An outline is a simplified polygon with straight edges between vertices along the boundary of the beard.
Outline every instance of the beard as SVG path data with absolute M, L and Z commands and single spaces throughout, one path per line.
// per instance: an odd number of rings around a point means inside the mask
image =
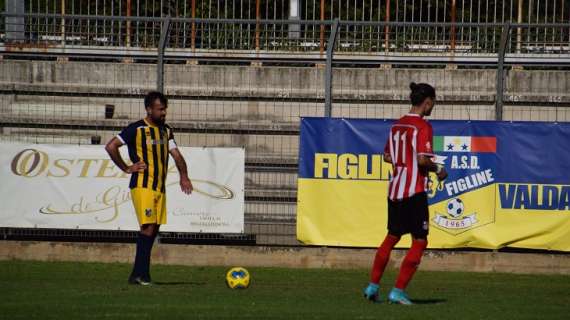
M 161 126 L 165 124 L 165 117 L 153 117 L 151 116 L 152 121 L 156 124 Z

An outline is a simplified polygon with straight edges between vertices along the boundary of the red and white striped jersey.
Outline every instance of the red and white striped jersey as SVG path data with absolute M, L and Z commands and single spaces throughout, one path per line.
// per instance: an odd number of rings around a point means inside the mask
M 428 170 L 419 167 L 417 159 L 418 155 L 424 155 L 433 157 L 432 126 L 425 120 L 417 114 L 407 114 L 394 123 L 391 128 L 388 140 L 383 153 L 391 155 L 393 170 L 389 185 L 388 194 L 389 199 L 395 201 L 405 199 L 411 197 L 416 194 L 427 191 L 428 179 Z

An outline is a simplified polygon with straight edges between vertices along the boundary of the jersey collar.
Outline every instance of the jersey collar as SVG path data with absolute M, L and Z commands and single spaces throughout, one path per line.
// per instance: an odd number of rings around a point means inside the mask
M 151 127 L 157 127 L 159 126 L 150 123 L 145 119 L 147 118 L 143 118 L 143 120 L 145 123 L 147 125 Z

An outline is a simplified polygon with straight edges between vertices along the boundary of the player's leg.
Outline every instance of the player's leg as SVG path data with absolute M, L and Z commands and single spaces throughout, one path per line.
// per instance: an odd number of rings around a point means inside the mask
M 143 248 L 141 262 L 141 276 L 143 280 L 150 283 L 151 282 L 150 269 L 150 262 L 152 249 L 157 233 L 158 235 L 159 225 L 157 224 L 146 224 L 141 227 L 141 232 L 143 240 Z
M 140 227 L 140 231 L 137 239 L 135 260 L 134 264 L 133 269 L 129 278 L 129 283 L 146 285 L 150 284 L 149 267 L 150 254 L 154 240 L 153 232 L 155 224 L 145 224 Z
M 388 234 L 380 246 L 377 250 L 371 272 L 370 282 L 364 291 L 365 298 L 372 301 L 376 301 L 378 298 L 378 294 L 380 281 L 387 265 L 389 261 L 392 250 L 399 241 L 401 236 L 399 236 Z
M 154 206 L 153 210 L 154 214 L 154 219 L 151 220 L 156 223 L 146 224 L 141 227 L 141 233 L 146 237 L 144 245 L 144 251 L 142 263 L 142 269 L 141 271 L 142 279 L 150 283 L 151 282 L 150 269 L 151 257 L 153 245 L 158 234 L 161 225 L 166 223 L 166 199 L 164 194 L 159 192 L 153 191 L 152 197 Z
M 150 279 L 147 271 L 154 237 L 157 231 L 157 215 L 154 196 L 152 190 L 143 188 L 136 188 L 131 190 L 131 195 L 133 203 L 137 216 L 140 227 L 140 231 L 136 243 L 136 254 L 132 272 L 129 278 L 129 283 L 145 285 L 150 284 Z
M 370 282 L 378 284 L 381 279 L 387 264 L 389 261 L 391 253 L 394 247 L 399 241 L 401 237 L 393 234 L 388 234 L 382 243 L 377 250 L 374 261 L 373 266 L 371 273 L 371 278 Z
M 404 291 L 413 277 L 421 261 L 423 253 L 427 246 L 428 224 L 429 214 L 427 202 L 427 197 L 424 193 L 416 196 L 411 200 L 409 208 L 413 216 L 410 217 L 410 225 L 412 236 L 412 246 L 408 251 L 401 265 L 400 271 L 394 288 L 389 295 L 389 301 L 394 303 L 407 304 L 412 303 Z
M 394 303 L 405 304 L 410 304 L 412 303 L 405 292 L 405 290 L 413 277 L 420 263 L 424 251 L 427 246 L 427 239 L 413 238 L 412 245 L 402 263 L 398 277 L 395 286 L 389 294 L 389 301 Z
M 389 261 L 391 253 L 395 245 L 399 242 L 402 231 L 400 217 L 398 214 L 400 204 L 389 201 L 388 206 L 388 234 L 383 241 L 377 250 L 371 272 L 370 282 L 364 291 L 365 298 L 372 301 L 376 301 L 378 298 L 379 284 L 386 267 Z

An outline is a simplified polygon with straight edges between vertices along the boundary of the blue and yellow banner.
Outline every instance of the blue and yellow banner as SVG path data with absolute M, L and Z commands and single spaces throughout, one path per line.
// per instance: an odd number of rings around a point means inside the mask
M 506 122 L 482 121 L 432 121 L 434 132 L 434 149 L 437 154 L 436 162 L 444 164 L 449 174 L 446 181 L 439 183 L 435 174 L 431 174 L 429 183 L 430 223 L 429 248 L 453 248 L 466 247 L 496 249 L 510 247 L 570 251 L 570 123 Z M 392 165 L 383 162 L 382 155 L 392 122 L 388 120 L 318 118 L 302 118 L 301 124 L 299 163 L 297 237 L 304 244 L 361 247 L 377 247 L 387 232 L 387 191 Z M 409 237 L 405 237 L 402 246 L 410 246 Z

